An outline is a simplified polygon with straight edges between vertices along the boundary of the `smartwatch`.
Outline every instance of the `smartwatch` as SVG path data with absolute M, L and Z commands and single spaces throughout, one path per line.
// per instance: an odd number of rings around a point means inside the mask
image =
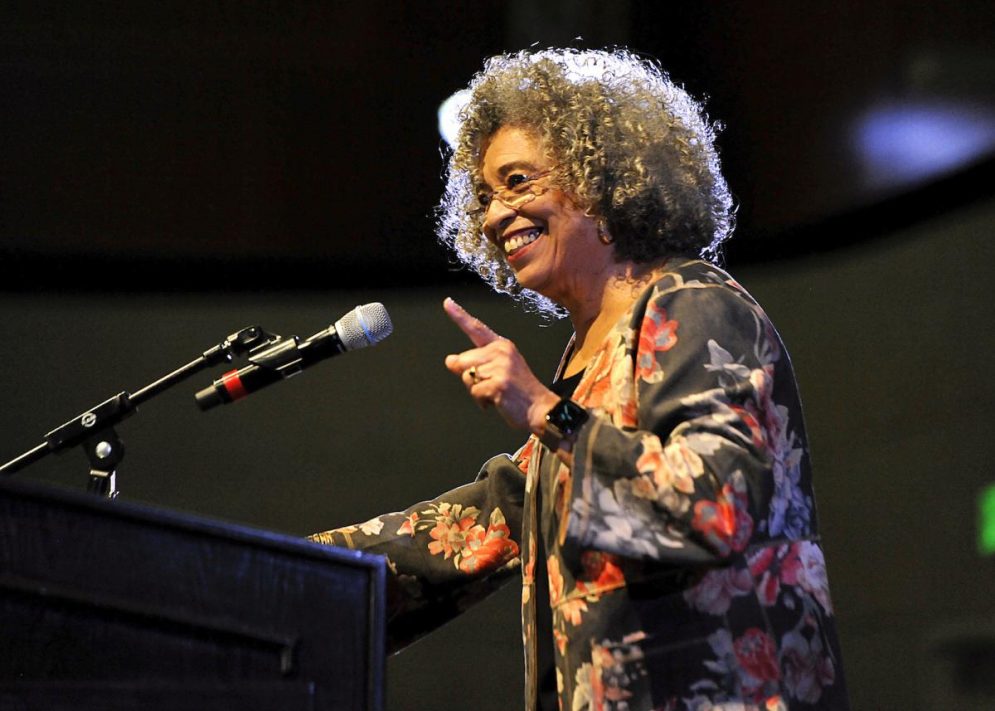
M 542 444 L 554 452 L 558 450 L 564 442 L 569 442 L 571 450 L 578 431 L 590 417 L 588 411 L 568 398 L 562 398 L 545 416 L 545 426 L 539 438 Z

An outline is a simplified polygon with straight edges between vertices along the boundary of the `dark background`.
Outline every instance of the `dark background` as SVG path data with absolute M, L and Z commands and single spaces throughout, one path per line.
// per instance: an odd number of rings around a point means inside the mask
M 991 414 L 995 391 L 987 361 L 995 343 L 991 317 L 995 87 L 992 8 L 983 2 L 654 3 L 561 1 L 540 3 L 502 2 L 335 3 L 281 2 L 14 4 L 0 9 L 0 395 L 0 461 L 33 446 L 54 426 L 122 389 L 134 391 L 251 322 L 283 334 L 309 335 L 361 302 L 384 301 L 397 333 L 375 349 L 346 357 L 232 407 L 200 415 L 191 398 L 216 372 L 161 396 L 119 428 L 129 448 L 120 476 L 124 497 L 294 534 L 349 523 L 435 495 L 472 477 L 487 455 L 516 448 L 522 437 L 473 407 L 441 361 L 464 342 L 441 312 L 440 300 L 450 293 L 517 342 L 538 372 L 550 373 L 570 332 L 565 323 L 545 324 L 481 287 L 434 242 L 432 216 L 443 164 L 435 109 L 494 53 L 537 45 L 624 46 L 656 57 L 728 127 L 719 138 L 726 171 L 739 204 L 739 231 L 728 252 L 728 267 L 763 302 L 790 347 L 806 402 L 831 579 L 855 708 L 942 708 L 995 703 L 995 560 L 977 553 L 976 495 L 994 481 Z M 443 695 L 478 710 L 515 708 L 522 692 L 517 589 L 507 589 L 390 662 L 390 708 L 412 708 Z M 83 489 L 86 460 L 75 452 L 40 463 L 20 476 Z

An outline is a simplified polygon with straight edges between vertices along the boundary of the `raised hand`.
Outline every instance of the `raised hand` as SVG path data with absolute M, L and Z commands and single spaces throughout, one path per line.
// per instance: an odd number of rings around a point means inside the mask
M 513 342 L 498 335 L 484 323 L 471 315 L 448 297 L 443 305 L 447 314 L 468 337 L 475 347 L 464 352 L 446 357 L 445 365 L 451 372 L 460 377 L 473 399 L 482 407 L 494 406 L 509 425 L 514 428 L 540 433 L 547 413 L 560 399 L 537 379 Z

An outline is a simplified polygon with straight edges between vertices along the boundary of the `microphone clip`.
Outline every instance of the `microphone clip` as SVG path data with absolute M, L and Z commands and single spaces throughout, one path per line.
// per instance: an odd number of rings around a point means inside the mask
M 223 341 L 204 352 L 201 356 L 206 366 L 214 365 L 222 363 L 231 363 L 236 355 L 251 353 L 280 341 L 281 337 L 266 331 L 258 325 L 253 325 L 242 329 L 226 337 Z
M 294 376 L 302 372 L 302 358 L 299 346 L 299 339 L 296 335 L 285 339 L 277 336 L 273 340 L 256 347 L 251 351 L 248 359 L 251 364 L 276 372 L 284 379 Z

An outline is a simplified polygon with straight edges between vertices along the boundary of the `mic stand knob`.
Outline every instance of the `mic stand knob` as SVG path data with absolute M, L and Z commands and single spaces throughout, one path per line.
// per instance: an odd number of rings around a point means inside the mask
M 91 465 L 88 486 L 88 491 L 107 498 L 115 498 L 119 492 L 116 486 L 116 468 L 123 458 L 125 451 L 123 442 L 119 437 L 113 427 L 109 427 L 88 438 L 84 444 L 84 449 Z

